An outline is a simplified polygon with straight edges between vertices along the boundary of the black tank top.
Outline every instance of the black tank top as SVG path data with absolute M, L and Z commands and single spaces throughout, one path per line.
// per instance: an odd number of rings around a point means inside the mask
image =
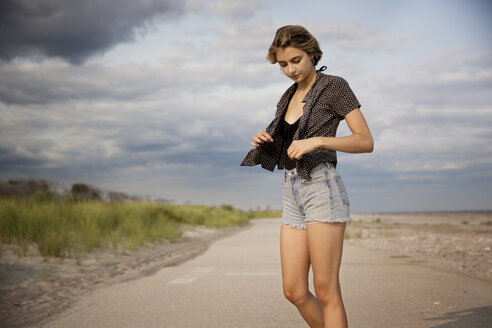
M 295 168 L 296 166 L 296 160 L 290 159 L 287 154 L 287 150 L 292 142 L 293 141 L 293 137 L 297 129 L 298 129 L 300 118 L 297 121 L 292 124 L 290 124 L 284 120 L 282 120 L 282 135 L 284 144 L 282 148 L 283 150 L 282 155 L 284 158 L 284 167 L 289 170 Z

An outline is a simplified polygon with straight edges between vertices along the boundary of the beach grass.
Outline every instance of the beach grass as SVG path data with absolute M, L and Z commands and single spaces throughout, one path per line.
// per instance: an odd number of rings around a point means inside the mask
M 254 218 L 258 219 L 267 218 L 278 218 L 282 217 L 282 210 L 270 210 L 268 211 L 261 211 L 253 212 Z
M 62 258 L 88 253 L 96 249 L 111 250 L 116 253 L 118 249 L 133 249 L 148 243 L 166 241 L 174 242 L 182 235 L 181 225 L 204 225 L 208 227 L 219 227 L 246 224 L 253 215 L 228 205 L 223 205 L 219 207 L 192 205 L 161 204 L 130 201 L 118 203 L 110 203 L 99 201 L 76 202 L 69 200 L 54 201 L 48 198 L 34 197 L 30 199 L 0 199 L 0 243 L 14 245 L 18 256 L 26 255 L 29 245 L 35 245 L 42 255 Z

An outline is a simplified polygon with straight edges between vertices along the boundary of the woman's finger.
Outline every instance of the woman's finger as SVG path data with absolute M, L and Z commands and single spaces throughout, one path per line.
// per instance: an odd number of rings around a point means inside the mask
M 258 143 L 260 144 L 264 142 L 265 141 L 261 139 L 256 136 L 253 137 L 254 142 Z
M 273 138 L 267 132 L 260 130 L 252 139 L 254 140 L 249 144 L 255 147 L 257 147 L 261 144 L 265 142 L 269 142 L 273 141 Z
M 270 134 L 269 134 L 266 132 L 262 131 L 263 133 L 262 135 L 266 138 L 265 141 L 273 141 L 273 139 Z

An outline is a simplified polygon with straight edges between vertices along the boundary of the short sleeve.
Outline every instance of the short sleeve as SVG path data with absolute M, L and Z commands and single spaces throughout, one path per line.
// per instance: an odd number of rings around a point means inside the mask
M 345 115 L 346 115 L 354 109 L 362 107 L 361 105 L 345 79 L 339 77 L 337 80 L 335 88 L 336 88 L 335 92 L 335 96 L 333 100 L 333 108 L 337 115 L 339 115 L 343 120 Z

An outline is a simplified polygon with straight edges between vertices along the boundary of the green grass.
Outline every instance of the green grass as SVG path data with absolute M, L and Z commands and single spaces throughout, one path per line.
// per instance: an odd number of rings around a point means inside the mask
M 265 211 L 253 212 L 254 219 L 255 218 L 259 219 L 264 218 L 278 218 L 282 217 L 282 210 L 278 210 L 274 211 Z
M 91 252 L 96 249 L 109 249 L 116 253 L 118 249 L 133 249 L 149 242 L 159 242 L 165 239 L 172 242 L 177 240 L 181 234 L 180 226 L 185 224 L 190 225 L 204 225 L 208 227 L 217 227 L 246 224 L 252 216 L 248 213 L 234 208 L 230 205 L 217 208 L 208 206 L 157 204 L 142 202 L 128 202 L 118 203 L 55 201 L 38 197 L 29 200 L 9 199 L 0 200 L 0 240 L 2 244 L 11 244 L 15 246 L 19 256 L 25 255 L 30 245 L 34 244 L 43 256 L 53 256 L 61 258 L 69 257 Z

